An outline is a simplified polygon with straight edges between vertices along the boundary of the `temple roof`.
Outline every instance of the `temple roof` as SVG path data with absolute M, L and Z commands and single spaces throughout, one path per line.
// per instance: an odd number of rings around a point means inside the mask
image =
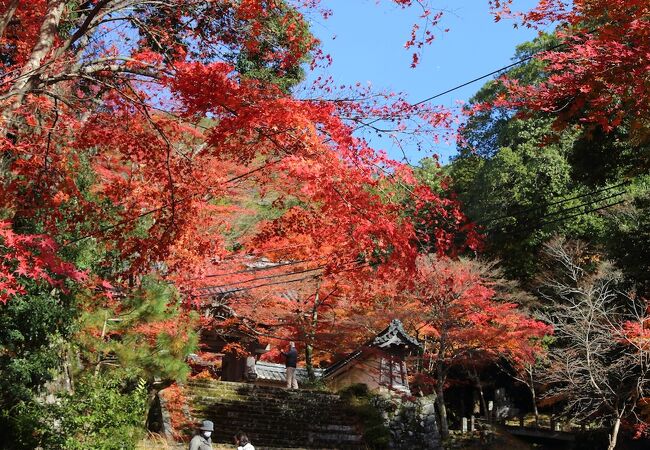
M 255 370 L 258 376 L 257 381 L 269 381 L 273 382 L 286 383 L 286 368 L 284 364 L 277 364 L 265 361 L 256 361 Z M 297 367 L 295 373 L 298 382 L 302 383 L 308 381 L 307 368 Z M 323 369 L 314 368 L 314 372 L 317 378 L 320 378 L 323 374 Z
M 407 333 L 404 329 L 401 321 L 397 319 L 393 319 L 387 328 L 378 334 L 368 345 L 384 348 L 394 345 L 405 345 L 413 348 L 414 349 L 421 349 L 421 344 L 414 338 Z
M 324 371 L 324 377 L 330 377 L 342 370 L 346 370 L 345 367 L 369 353 L 373 347 L 385 350 L 395 346 L 404 346 L 408 347 L 412 350 L 419 351 L 422 347 L 420 343 L 406 332 L 403 327 L 401 321 L 397 319 L 393 319 L 387 328 L 382 331 L 363 346 L 335 363 Z

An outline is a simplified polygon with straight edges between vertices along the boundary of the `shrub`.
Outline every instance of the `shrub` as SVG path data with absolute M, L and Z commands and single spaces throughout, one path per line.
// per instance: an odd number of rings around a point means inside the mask
M 350 412 L 362 422 L 363 428 L 363 438 L 364 442 L 369 448 L 379 450 L 389 448 L 390 438 L 390 432 L 384 422 L 381 412 L 374 406 L 376 396 L 370 392 L 365 384 L 356 384 L 348 387 L 340 392 L 341 397 L 346 401 Z
M 137 442 L 144 436 L 144 423 L 147 398 L 145 381 L 132 378 L 122 372 L 109 375 L 87 376 L 77 381 L 74 393 L 60 393 L 55 402 L 46 404 L 34 401 L 21 403 L 10 417 L 17 435 L 12 448 L 33 448 L 37 446 L 53 450 L 79 450 L 91 448 L 98 450 L 118 450 L 135 449 Z

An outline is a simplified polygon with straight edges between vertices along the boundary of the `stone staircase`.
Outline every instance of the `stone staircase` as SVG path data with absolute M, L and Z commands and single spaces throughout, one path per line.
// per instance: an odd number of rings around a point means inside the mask
M 362 441 L 361 431 L 358 422 L 338 395 L 326 392 L 293 390 L 242 383 L 225 382 L 206 380 L 191 380 L 185 387 L 191 416 L 197 420 L 211 420 L 216 424 L 212 442 L 221 443 L 233 443 L 232 436 L 240 430 L 248 434 L 256 449 L 277 448 L 308 448 L 352 450 L 366 448 Z

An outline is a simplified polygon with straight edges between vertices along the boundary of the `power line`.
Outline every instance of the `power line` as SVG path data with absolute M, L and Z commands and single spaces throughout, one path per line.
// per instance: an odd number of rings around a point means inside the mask
M 545 49 L 539 50 L 524 58 L 522 58 L 512 63 L 470 80 L 438 93 L 418 101 L 409 105 L 409 107 L 416 106 L 426 103 L 479 81 L 503 72 L 533 59 L 539 54 L 543 52 L 552 51 L 567 45 L 566 41 Z M 376 118 L 369 122 L 360 124 L 352 130 L 355 131 L 365 126 L 369 126 L 379 121 L 388 119 L 382 118 Z M 398 110 L 399 113 L 405 109 Z
M 195 290 L 199 291 L 206 289 L 219 289 L 235 285 L 241 285 L 249 283 L 260 280 L 278 278 L 307 273 L 318 271 L 324 268 L 326 266 L 317 266 L 317 267 L 294 271 L 292 272 L 277 274 L 255 277 L 244 280 L 238 281 L 234 283 L 227 283 L 219 285 L 214 285 L 196 288 Z
M 597 203 L 612 199 L 620 196 L 626 194 L 627 191 L 623 190 L 613 194 L 587 201 L 578 205 L 567 208 L 561 209 L 541 216 L 547 218 L 552 216 L 561 215 L 574 210 Z
M 600 193 L 606 192 L 630 184 L 629 180 L 625 181 L 612 186 L 591 191 L 571 197 L 566 199 L 560 200 L 545 204 L 523 209 L 518 209 L 510 214 L 506 214 L 492 218 L 480 219 L 474 222 L 479 223 L 484 223 L 495 222 L 505 218 L 515 217 L 526 213 L 539 210 L 545 207 L 547 207 L 565 203 L 574 200 Z
M 314 275 L 309 275 L 311 276 L 306 276 L 295 279 L 278 281 L 274 282 L 264 283 L 256 285 L 232 289 L 225 291 L 220 291 L 216 288 L 206 287 L 205 289 L 206 293 L 202 293 L 196 296 L 201 297 L 205 297 L 216 294 L 225 295 L 231 295 L 236 293 L 273 285 L 286 284 L 301 282 L 310 279 L 314 279 L 318 277 Z M 235 286 L 237 284 L 232 284 Z M 211 292 L 214 290 L 215 292 Z
M 556 50 L 569 44 L 566 42 L 561 42 L 547 48 L 539 50 L 527 56 L 493 71 L 460 84 L 446 90 L 430 96 L 409 105 L 409 106 L 418 106 L 467 86 L 476 82 L 498 74 L 531 60 L 541 53 Z M 383 118 L 377 118 L 369 122 L 361 124 L 354 128 L 353 132 L 365 126 L 371 125 L 381 120 L 388 120 Z M 590 34 L 595 32 L 598 28 L 593 28 L 586 31 L 585 34 Z M 397 111 L 400 112 L 404 110 L 404 108 Z
M 562 222 L 572 218 L 588 214 L 594 212 L 610 208 L 616 206 L 620 204 L 625 203 L 625 199 L 603 206 L 595 208 L 567 216 L 561 217 L 554 220 L 543 222 L 531 227 L 525 229 L 520 231 L 521 233 L 533 230 L 538 229 L 547 225 L 558 222 Z
M 543 50 L 540 50 L 526 57 L 481 76 L 434 95 L 430 96 L 413 104 L 414 107 L 430 101 L 467 86 L 476 82 L 497 74 L 514 67 L 529 61 L 534 58 L 538 54 L 547 51 L 553 51 L 568 44 L 564 42 L 555 45 Z
M 213 285 L 195 288 L 194 291 L 208 290 L 213 289 L 221 289 L 233 286 L 241 285 L 261 280 L 279 278 L 318 271 L 326 268 L 326 265 L 321 265 L 316 267 L 299 270 L 291 272 L 262 276 L 250 278 L 246 280 L 232 282 L 219 285 Z M 371 265 L 370 263 L 358 261 L 351 261 L 340 266 L 343 268 L 336 272 L 339 273 Z M 352 265 L 351 267 L 345 268 L 345 266 L 349 266 Z
M 295 265 L 318 260 L 320 258 L 309 258 L 311 259 L 306 259 L 283 262 L 284 263 L 270 263 L 269 265 L 261 267 L 255 267 L 236 271 L 226 272 L 222 272 L 206 275 L 202 277 L 193 278 L 192 280 L 197 280 L 207 278 L 216 278 L 240 274 L 248 273 L 252 273 L 260 271 L 271 270 L 282 267 L 287 266 Z
M 565 208 L 555 211 L 549 213 L 526 218 L 520 218 L 514 215 L 509 217 L 518 219 L 522 219 L 522 225 L 538 222 L 554 216 L 563 215 L 571 211 L 586 207 L 619 197 L 627 193 L 627 191 L 621 191 L 614 194 L 584 202 L 568 208 Z M 498 227 L 498 225 L 494 225 L 486 230 L 488 231 L 495 231 Z
M 205 291 L 205 293 L 200 293 L 196 296 L 201 297 L 205 297 L 216 294 L 219 295 L 232 295 L 241 292 L 263 287 L 301 282 L 307 280 L 312 280 L 317 279 L 319 275 L 315 274 L 294 279 L 277 281 L 267 283 L 263 283 L 251 286 L 239 287 L 238 288 L 225 290 L 224 287 L 235 286 L 240 286 L 242 283 L 234 283 L 217 286 L 208 286 L 201 288 L 197 288 L 189 293 Z M 350 268 L 340 270 L 338 273 L 346 272 L 355 270 L 371 265 L 368 263 L 364 263 Z M 290 274 L 284 274 L 284 276 L 289 276 L 301 273 L 300 271 Z M 257 279 L 273 278 L 273 276 L 261 277 Z M 302 273 L 308 272 L 310 270 L 302 271 Z M 318 270 L 320 269 L 312 269 L 311 271 Z

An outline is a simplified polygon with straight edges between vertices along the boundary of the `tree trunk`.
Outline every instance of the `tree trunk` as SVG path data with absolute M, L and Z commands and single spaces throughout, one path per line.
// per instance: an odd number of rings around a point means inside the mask
M 447 439 L 449 435 L 448 421 L 447 416 L 446 407 L 444 397 L 444 391 L 441 386 L 438 386 L 436 390 L 437 392 L 436 402 L 437 404 L 440 417 L 440 427 L 441 435 L 442 439 Z
M 22 68 L 19 76 L 11 88 L 8 93 L 10 106 L 4 113 L 5 119 L 9 125 L 13 111 L 21 105 L 24 98 L 31 88 L 33 81 L 38 75 L 38 70 L 45 58 L 51 50 L 58 32 L 59 24 L 65 8 L 65 0 L 49 0 L 47 13 L 41 25 L 38 39 L 31 53 L 29 58 Z
M 0 38 L 4 35 L 6 28 L 9 24 L 18 6 L 19 0 L 11 0 L 10 4 L 2 15 L 0 19 Z
M 609 443 L 608 450 L 614 450 L 616 446 L 617 442 L 617 438 L 620 426 L 620 422 L 621 422 L 620 416 L 617 416 L 614 425 L 612 432 L 609 436 Z
M 313 364 L 313 345 L 308 342 L 305 346 L 305 353 L 306 369 L 308 377 L 311 382 L 315 381 L 315 374 Z
M 447 439 L 449 435 L 449 430 L 447 414 L 445 402 L 444 397 L 444 383 L 446 377 L 443 372 L 439 367 L 437 371 L 437 376 L 436 395 L 437 393 L 436 402 L 440 417 L 440 425 L 441 435 L 442 439 Z
M 536 399 L 536 392 L 534 378 L 534 365 L 530 365 L 525 369 L 528 375 L 528 379 L 527 383 L 525 383 L 528 387 L 531 394 L 532 405 L 534 414 L 535 426 L 539 427 L 539 414 Z
M 309 331 L 306 335 L 305 355 L 306 369 L 309 380 L 313 382 L 316 379 L 313 364 L 313 352 L 316 328 L 318 324 L 318 309 L 320 305 L 321 298 L 320 297 L 320 280 L 316 290 L 309 326 Z
M 481 404 L 481 408 L 483 409 L 483 415 L 486 420 L 489 419 L 489 413 L 485 399 L 484 393 L 482 387 L 481 381 L 476 370 L 477 369 L 472 369 L 471 375 L 474 379 L 478 390 Z

